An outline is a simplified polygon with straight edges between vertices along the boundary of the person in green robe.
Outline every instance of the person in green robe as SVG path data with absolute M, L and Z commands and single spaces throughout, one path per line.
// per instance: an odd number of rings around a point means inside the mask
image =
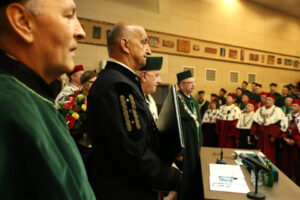
M 178 200 L 203 199 L 203 190 L 201 169 L 200 158 L 201 136 L 201 125 L 200 112 L 197 100 L 191 95 L 194 90 L 195 82 L 190 70 L 185 72 L 178 73 L 177 76 L 179 89 L 178 93 L 178 99 L 183 131 L 185 144 L 185 148 L 183 152 L 182 167 L 183 172 L 184 176 L 183 179 L 183 183 L 178 194 Z
M 293 96 L 291 95 L 287 95 L 285 99 L 285 103 L 284 106 L 281 107 L 281 108 L 285 115 L 287 115 L 291 113 L 291 107 L 293 99 Z
M 73 70 L 74 66 L 73 59 L 77 44 L 77 40 L 86 36 L 75 14 L 75 5 L 73 0 L 54 0 L 50 1 L 32 0 L 21 1 L 3 0 L 0 4 L 0 122 L 0 199 L 13 200 L 19 199 L 26 200 L 96 200 L 95 196 L 89 184 L 84 165 L 78 150 L 68 131 L 66 121 L 54 106 L 53 102 L 54 98 L 50 83 L 62 74 Z M 72 13 L 67 19 L 65 13 Z

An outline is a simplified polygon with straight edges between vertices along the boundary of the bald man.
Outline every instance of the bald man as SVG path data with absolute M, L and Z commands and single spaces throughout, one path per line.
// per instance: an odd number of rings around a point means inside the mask
M 107 39 L 109 57 L 110 57 L 104 70 L 101 71 L 97 79 L 91 89 L 88 98 L 87 114 L 88 130 L 92 140 L 94 151 L 92 169 L 90 173 L 91 183 L 97 197 L 102 200 L 126 199 L 135 200 L 157 200 L 158 196 L 156 190 L 178 190 L 183 176 L 180 171 L 161 160 L 157 150 L 159 146 L 158 139 L 158 133 L 155 122 L 148 108 L 141 86 L 140 78 L 136 74 L 138 69 L 145 66 L 147 58 L 151 53 L 148 43 L 147 35 L 143 27 L 130 23 L 122 22 L 115 25 L 112 29 Z
M 65 120 L 54 106 L 52 102 L 54 96 L 49 84 L 62 74 L 71 72 L 74 68 L 74 57 L 78 39 L 86 36 L 76 16 L 76 7 L 73 0 L 0 0 L 0 108 L 1 112 L 0 119 L 0 199 L 47 200 L 61 199 L 70 200 L 78 199 L 83 200 L 92 200 L 96 199 L 88 180 L 80 154 L 69 133 Z

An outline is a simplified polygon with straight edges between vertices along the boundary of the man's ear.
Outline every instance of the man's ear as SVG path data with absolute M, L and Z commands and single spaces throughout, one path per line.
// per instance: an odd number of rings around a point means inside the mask
M 8 23 L 12 28 L 24 41 L 28 43 L 32 43 L 33 41 L 32 26 L 30 18 L 31 18 L 30 14 L 23 5 L 22 5 L 18 3 L 11 3 L 13 4 L 9 4 L 6 9 L 6 16 L 8 20 Z
M 131 53 L 130 52 L 129 47 L 129 43 L 128 39 L 124 38 L 122 38 L 120 42 L 121 48 L 123 51 L 124 52 L 127 54 Z
M 142 71 L 141 70 L 140 75 L 141 82 L 145 82 L 146 80 L 146 73 L 148 72 L 144 71 Z

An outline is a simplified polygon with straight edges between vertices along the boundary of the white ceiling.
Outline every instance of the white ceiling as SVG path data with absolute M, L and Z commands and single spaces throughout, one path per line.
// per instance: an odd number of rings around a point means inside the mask
M 248 0 L 250 1 L 261 4 L 268 7 L 284 12 L 289 14 L 300 18 L 300 0 Z

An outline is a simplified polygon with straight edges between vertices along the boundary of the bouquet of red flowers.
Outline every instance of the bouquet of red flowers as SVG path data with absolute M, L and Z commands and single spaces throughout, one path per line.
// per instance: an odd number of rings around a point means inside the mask
M 61 104 L 59 109 L 62 114 L 64 115 L 67 122 L 68 128 L 72 134 L 76 134 L 80 131 L 85 129 L 86 114 L 87 104 L 87 97 L 84 95 L 79 92 L 81 91 L 76 91 L 66 99 L 66 101 L 62 104 Z

